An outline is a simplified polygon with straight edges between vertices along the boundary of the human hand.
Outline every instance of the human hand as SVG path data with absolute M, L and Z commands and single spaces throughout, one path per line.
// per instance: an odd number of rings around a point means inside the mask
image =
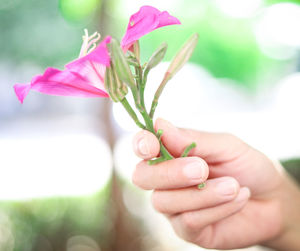
M 163 130 L 162 142 L 176 159 L 166 161 L 156 165 L 148 166 L 146 160 L 157 156 L 159 152 L 159 144 L 155 136 L 147 131 L 143 131 L 137 134 L 133 144 L 136 154 L 145 160 L 138 164 L 133 175 L 133 182 L 143 189 L 153 189 L 152 203 L 155 209 L 165 215 L 170 221 L 175 231 L 181 238 L 207 248 L 228 249 L 239 248 L 257 244 L 262 244 L 284 250 L 300 250 L 300 245 L 295 239 L 297 230 L 293 229 L 295 219 L 300 224 L 299 214 L 300 206 L 300 192 L 286 176 L 280 165 L 274 163 L 263 154 L 249 146 L 239 139 L 229 134 L 209 133 L 177 128 L 166 121 L 158 119 L 155 128 Z M 185 147 L 192 142 L 196 142 L 198 146 L 189 153 L 191 157 L 179 158 Z M 206 180 L 206 188 L 199 190 L 196 186 Z M 294 199 L 294 205 L 290 206 L 290 199 Z

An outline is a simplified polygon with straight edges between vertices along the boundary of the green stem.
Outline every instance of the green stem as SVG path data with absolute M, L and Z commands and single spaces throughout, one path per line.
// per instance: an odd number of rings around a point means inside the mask
M 136 114 L 128 102 L 126 98 L 123 98 L 121 101 L 121 103 L 131 117 L 133 119 L 137 126 L 143 129 L 147 129 L 146 128 L 139 120 Z
M 139 110 L 144 119 L 146 125 L 146 129 L 151 132 L 155 135 L 157 136 L 153 125 L 153 121 L 150 117 L 145 108 L 146 107 L 141 107 L 143 108 Z M 164 146 L 161 140 L 159 135 L 158 139 L 160 143 L 160 151 L 162 158 L 163 156 L 165 160 L 169 160 L 174 158 L 168 151 Z
M 162 156 L 164 156 L 165 160 L 170 160 L 175 158 L 168 152 L 168 151 L 162 143 L 160 140 L 160 151 Z
M 149 114 L 150 118 L 153 118 L 154 116 L 155 110 L 157 106 L 159 97 L 160 97 L 163 90 L 166 84 L 169 80 L 169 73 L 167 72 L 164 77 L 164 78 L 158 88 L 155 94 L 152 102 L 151 109 Z
M 153 120 L 152 119 L 147 112 L 144 100 L 144 94 L 146 83 L 146 77 L 143 76 L 143 70 L 141 66 L 140 65 L 137 67 L 135 67 L 135 72 L 137 76 L 136 81 L 137 91 L 139 95 L 137 100 L 136 98 L 135 100 L 136 106 L 143 118 L 145 122 L 146 128 L 144 128 L 156 135 L 159 141 L 160 145 L 160 150 L 161 156 L 158 161 L 153 160 L 153 163 L 157 163 L 163 160 L 169 160 L 174 158 L 167 150 L 162 143 L 160 138 L 161 137 L 156 134 L 153 124 Z
M 188 146 L 187 146 L 181 156 L 182 157 L 187 157 L 189 153 L 192 149 L 196 147 L 196 143 L 194 142 L 192 143 Z
M 201 189 L 205 188 L 206 184 L 207 183 L 203 182 L 199 184 L 198 184 L 197 188 L 200 189 Z
M 154 159 L 148 160 L 147 164 L 148 162 L 148 165 L 154 165 L 162 162 L 166 160 L 162 155 L 161 157 Z
M 138 84 L 139 95 L 141 107 L 143 107 L 146 111 L 144 99 L 145 83 L 143 77 L 143 71 L 141 66 L 140 65 L 137 67 L 135 67 L 136 75 L 138 76 L 137 80 Z

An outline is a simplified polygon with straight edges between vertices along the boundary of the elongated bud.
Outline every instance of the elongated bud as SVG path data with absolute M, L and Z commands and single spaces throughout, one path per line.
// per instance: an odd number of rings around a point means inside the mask
M 131 48 L 131 50 L 134 54 L 137 60 L 140 61 L 140 49 L 139 40 L 138 40 L 136 41 L 135 41 Z
M 106 68 L 105 77 L 105 83 L 104 81 L 106 91 L 107 91 L 111 99 L 115 102 L 119 102 L 127 95 L 128 91 L 127 87 L 118 77 L 115 71 L 112 63 L 111 62 L 111 66 Z
M 156 50 L 152 55 L 149 60 L 145 67 L 145 72 L 147 75 L 149 71 L 160 63 L 163 59 L 166 53 L 168 45 L 166 43 L 162 43 Z
M 129 85 L 130 88 L 135 88 L 135 82 L 129 65 L 128 64 L 127 60 L 119 44 L 115 39 L 112 39 L 110 44 L 109 45 L 112 60 L 114 67 L 119 79 Z
M 199 37 L 200 36 L 196 33 L 189 38 L 173 59 L 167 71 L 167 81 L 171 79 L 183 66 L 190 58 L 197 44 Z
M 158 100 L 161 94 L 167 83 L 183 66 L 190 58 L 197 44 L 199 38 L 198 34 L 193 34 L 187 41 L 175 56 L 172 61 L 167 71 L 164 76 L 164 77 L 155 94 L 154 98 L 152 102 L 151 109 L 149 114 L 150 118 L 153 118 L 158 102 Z

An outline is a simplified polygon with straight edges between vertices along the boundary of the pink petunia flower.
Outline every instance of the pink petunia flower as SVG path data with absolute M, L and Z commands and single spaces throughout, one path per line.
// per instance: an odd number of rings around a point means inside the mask
M 96 42 L 101 38 L 98 32 L 89 37 L 86 29 L 83 39 L 83 43 L 80 54 L 78 59 L 66 65 L 63 71 L 51 67 L 47 68 L 44 74 L 36 76 L 32 79 L 30 83 L 24 84 L 15 84 L 14 87 L 15 93 L 22 104 L 25 98 L 31 89 L 46 94 L 64 96 L 89 97 L 107 97 L 109 96 L 104 87 L 104 77 L 106 66 L 109 66 L 110 62 L 110 57 L 107 48 L 107 44 L 110 42 L 111 38 L 107 37 L 96 47 Z
M 155 8 L 150 6 L 142 6 L 139 11 L 131 16 L 129 22 L 126 32 L 121 42 L 121 46 L 124 50 L 128 50 L 133 43 L 143 36 L 158 28 L 165 26 L 177 24 L 181 24 L 179 20 L 175 17 L 171 16 L 166 10 L 162 12 Z

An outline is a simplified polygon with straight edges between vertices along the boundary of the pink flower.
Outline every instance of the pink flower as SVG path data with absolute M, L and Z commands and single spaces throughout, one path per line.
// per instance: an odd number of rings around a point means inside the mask
M 106 66 L 109 66 L 110 62 L 110 57 L 106 46 L 110 41 L 111 37 L 107 37 L 96 47 L 96 42 L 100 39 L 100 35 L 96 33 L 89 37 L 86 29 L 85 31 L 85 35 L 79 58 L 66 65 L 66 69 L 62 71 L 51 67 L 47 68 L 43 75 L 34 76 L 30 83 L 24 84 L 14 84 L 15 92 L 21 104 L 31 89 L 46 94 L 64 96 L 89 97 L 107 97 L 109 96 L 104 87 L 104 77 Z
M 126 50 L 130 48 L 131 45 L 141 37 L 158 28 L 169 25 L 177 24 L 181 24 L 179 20 L 171 15 L 166 11 L 162 12 L 155 8 L 150 6 L 142 6 L 139 11 L 131 16 L 129 22 L 126 33 L 123 38 L 121 42 L 121 47 Z
M 31 89 L 46 94 L 64 96 L 91 97 L 107 97 L 109 96 L 104 87 L 105 68 L 110 65 L 110 56 L 106 45 L 110 43 L 111 37 L 107 37 L 96 47 L 96 42 L 101 38 L 98 32 L 89 37 L 86 29 L 79 58 L 66 65 L 63 71 L 51 67 L 47 68 L 44 74 L 36 76 L 32 79 L 30 83 L 24 84 L 14 84 L 14 90 L 19 100 L 22 104 Z M 161 12 L 155 8 L 150 6 L 142 6 L 139 11 L 131 16 L 126 33 L 122 40 L 121 46 L 126 51 L 136 40 L 154 30 L 161 27 L 174 24 L 180 24 L 180 21 L 165 11 Z

